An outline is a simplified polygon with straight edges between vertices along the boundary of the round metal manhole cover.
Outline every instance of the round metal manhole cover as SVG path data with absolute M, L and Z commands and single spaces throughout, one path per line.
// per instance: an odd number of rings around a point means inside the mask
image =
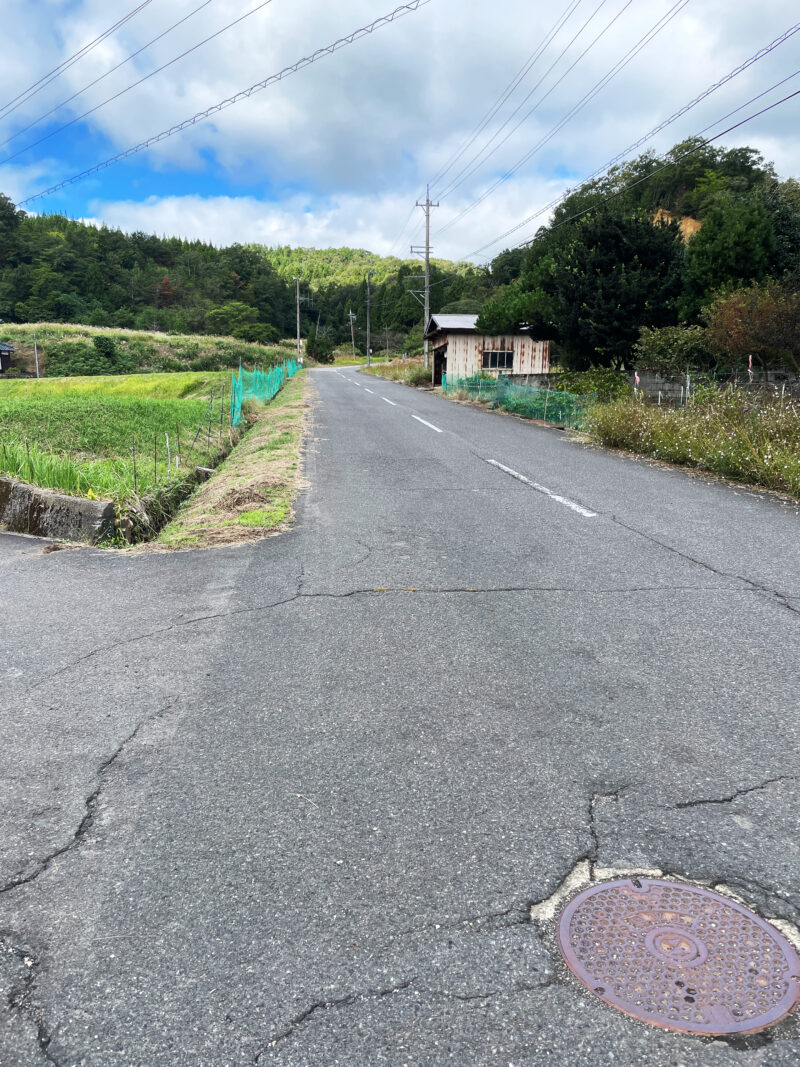
M 558 926 L 559 947 L 570 969 L 584 985 L 606 1003 L 638 1019 L 669 1030 L 700 1035 L 753 1034 L 786 1017 L 800 1003 L 800 960 L 791 945 L 777 930 L 747 908 L 715 892 L 683 883 L 642 878 L 601 884 L 581 892 L 563 909 Z

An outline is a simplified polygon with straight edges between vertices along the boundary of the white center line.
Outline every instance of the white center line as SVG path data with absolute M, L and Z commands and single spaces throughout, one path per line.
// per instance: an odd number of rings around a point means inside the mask
M 371 393 L 369 394 L 375 395 L 373 391 L 366 387 L 364 387 L 366 392 Z
M 388 404 L 392 406 L 396 406 L 398 405 L 394 402 L 384 397 L 382 399 Z
M 494 460 L 488 460 L 489 464 L 499 469 L 512 477 L 565 506 L 587 518 L 597 517 L 597 513 L 593 512 L 586 508 L 570 500 L 555 493 L 549 489 L 539 484 L 532 481 L 523 475 L 504 465 Z
M 416 415 L 412 415 L 412 418 L 438 433 L 443 433 L 444 431 Z

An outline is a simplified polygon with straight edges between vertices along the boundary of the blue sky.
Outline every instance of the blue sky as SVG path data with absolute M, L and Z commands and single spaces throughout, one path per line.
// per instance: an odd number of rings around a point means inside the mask
M 430 0 L 427 6 L 160 145 L 31 206 L 134 229 L 202 238 L 221 245 L 239 240 L 324 247 L 346 244 L 405 255 L 419 236 L 420 212 L 402 228 L 424 186 L 469 137 L 517 72 L 541 48 L 535 65 L 446 178 L 433 186 L 443 205 L 433 214 L 436 254 L 458 259 L 485 244 L 592 172 L 799 19 L 795 0 L 774 0 L 760 5 L 688 0 L 662 32 L 582 111 L 481 204 L 447 227 L 506 171 L 547 135 L 578 100 L 674 6 L 675 0 L 564 0 L 556 6 L 530 0 Z M 87 118 L 7 163 L 8 155 L 69 121 L 259 5 L 262 0 L 209 0 L 200 11 L 134 60 L 0 151 L 0 189 L 19 201 L 136 144 L 392 10 L 400 0 L 355 0 L 335 6 L 304 0 L 274 0 L 228 31 Z M 132 11 L 138 0 L 0 0 L 7 40 L 2 99 L 4 103 Z M 203 0 L 151 0 L 126 24 L 12 113 L 0 109 L 0 142 L 5 140 L 197 8 Z M 800 33 L 653 141 L 661 151 L 800 68 Z M 800 175 L 799 104 L 794 100 L 729 139 L 758 147 L 783 176 Z M 448 191 L 448 182 L 494 134 L 496 138 L 459 187 Z M 540 84 L 508 127 L 502 125 L 541 78 Z M 800 76 L 761 102 L 761 106 L 800 85 Z M 547 36 L 564 15 L 564 24 L 546 48 Z

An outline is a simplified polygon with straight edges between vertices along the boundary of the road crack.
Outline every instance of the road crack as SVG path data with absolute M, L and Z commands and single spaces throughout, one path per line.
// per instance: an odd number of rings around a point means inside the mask
M 291 1019 L 286 1028 L 274 1036 L 266 1046 L 256 1054 L 254 1061 L 256 1065 L 266 1053 L 294 1035 L 297 1030 L 312 1016 L 318 1012 L 351 1005 L 362 1002 L 382 999 L 405 991 L 412 987 L 417 978 L 412 978 L 401 983 L 382 989 L 353 994 L 329 1000 L 320 1000 L 315 1002 Z
M 60 1067 L 60 1062 L 51 1051 L 53 1037 L 41 1011 L 34 1003 L 36 975 L 41 962 L 33 953 L 12 943 L 8 932 L 0 930 L 0 941 L 5 951 L 17 961 L 20 971 L 20 979 L 11 986 L 7 998 L 8 1008 L 24 1019 L 33 1027 L 38 1048 L 45 1062 Z
M 686 809 L 710 805 L 719 805 L 732 804 L 738 799 L 754 793 L 768 789 L 771 785 L 789 781 L 797 781 L 800 776 L 792 775 L 772 778 L 756 785 L 738 790 L 731 795 L 719 798 L 700 799 L 681 802 L 674 805 L 678 809 Z
M 178 700 L 174 700 L 165 707 L 140 721 L 133 731 L 121 742 L 109 757 L 100 764 L 96 774 L 97 783 L 94 790 L 84 801 L 84 814 L 77 828 L 66 843 L 37 861 L 32 871 L 19 871 L 6 883 L 0 886 L 0 896 L 15 889 L 32 883 L 48 870 L 55 860 L 79 847 L 93 825 L 104 786 L 105 775 L 146 726 L 165 716 L 176 704 Z

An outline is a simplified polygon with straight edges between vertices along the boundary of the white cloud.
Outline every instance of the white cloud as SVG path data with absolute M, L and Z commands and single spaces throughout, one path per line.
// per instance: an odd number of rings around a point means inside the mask
M 172 228 L 222 243 L 238 239 L 359 244 L 381 251 L 390 245 L 424 184 L 462 143 L 559 16 L 553 7 L 512 0 L 500 5 L 482 0 L 433 0 L 428 6 L 147 152 L 155 190 L 168 175 L 171 193 L 182 174 L 187 195 L 120 201 L 102 195 L 104 177 L 70 194 L 81 199 L 44 203 L 48 209 L 96 196 L 92 212 L 113 223 L 134 218 L 138 227 L 165 233 Z M 440 255 L 470 252 L 554 196 L 555 173 L 580 180 L 796 21 L 796 0 L 774 0 L 768 5 L 730 4 L 729 0 L 692 0 L 663 33 L 482 207 L 441 238 Z M 249 85 L 391 9 L 399 0 L 352 0 L 346 5 L 320 5 L 317 0 L 275 0 L 244 23 L 91 116 L 91 131 L 121 150 Z M 451 217 L 549 131 L 673 4 L 673 0 L 632 4 L 609 31 L 507 142 L 503 131 L 484 164 L 442 205 L 437 222 Z M 6 36 L 19 46 L 6 51 L 4 84 L 22 87 L 110 25 L 108 0 L 4 0 Z M 174 0 L 168 5 L 152 4 L 113 37 L 0 126 L 6 135 L 82 85 L 198 5 L 201 0 Z M 83 111 L 250 9 L 258 0 L 214 0 L 201 13 L 88 94 Z M 792 71 L 798 36 L 675 124 L 655 141 L 660 151 L 700 129 Z M 789 104 L 730 136 L 730 142 L 756 145 L 785 174 L 800 174 L 800 146 L 794 134 L 798 106 Z M 517 94 L 475 143 L 478 148 L 549 66 L 597 4 L 585 0 Z M 519 113 L 521 118 L 626 1 L 610 0 Z M 39 191 L 42 174 L 70 176 L 56 161 L 0 172 L 0 187 L 15 193 Z M 206 172 L 230 194 L 213 200 L 196 197 L 197 175 Z M 254 183 L 265 189 L 263 197 L 251 195 Z M 36 151 L 50 156 L 54 141 Z M 84 164 L 99 161 L 94 147 Z

